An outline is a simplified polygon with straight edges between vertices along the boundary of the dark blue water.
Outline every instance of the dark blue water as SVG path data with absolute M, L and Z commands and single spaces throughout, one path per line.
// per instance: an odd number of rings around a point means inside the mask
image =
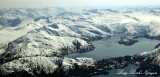
M 126 46 L 121 44 L 118 44 L 119 37 L 111 37 L 109 38 L 105 38 L 101 40 L 92 42 L 93 44 L 96 48 L 93 50 L 88 52 L 80 53 L 74 53 L 67 56 L 68 57 L 74 58 L 79 57 L 90 57 L 97 60 L 106 58 L 115 57 L 123 56 L 128 55 L 134 55 L 141 52 L 153 50 L 154 48 L 159 42 L 158 40 L 152 40 L 144 38 L 137 38 L 139 39 L 136 39 L 140 41 L 130 46 Z
M 110 70 L 108 75 L 103 75 L 91 76 L 94 77 L 145 77 L 143 76 L 137 75 L 131 73 L 131 71 L 135 70 L 135 69 L 139 67 L 134 65 L 129 65 L 129 66 L 123 69 L 116 69 Z M 124 71 L 124 73 L 119 73 L 119 71 Z M 145 76 L 146 77 L 152 77 L 150 76 Z
M 76 53 L 68 55 L 67 57 L 75 58 L 78 57 L 88 57 L 98 60 L 106 58 L 116 57 L 130 55 L 134 55 L 141 52 L 153 50 L 154 48 L 160 41 L 156 40 L 152 40 L 144 38 L 138 38 L 139 42 L 136 43 L 130 46 L 126 46 L 121 44 L 118 44 L 118 41 L 120 37 L 116 36 L 116 37 L 105 38 L 101 40 L 92 42 L 93 44 L 96 48 L 92 51 L 87 52 L 83 53 Z M 104 75 L 92 76 L 95 77 L 142 77 L 144 76 L 139 76 L 132 74 L 124 76 L 123 74 L 116 74 L 118 71 L 118 69 L 113 69 L 115 70 L 110 70 L 108 75 Z M 128 72 L 130 71 L 130 70 L 138 68 L 138 66 L 130 65 L 127 67 L 123 69 Z

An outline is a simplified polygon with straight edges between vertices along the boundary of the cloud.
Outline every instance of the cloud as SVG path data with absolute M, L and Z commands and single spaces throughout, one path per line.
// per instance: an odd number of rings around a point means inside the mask
M 160 5 L 160 0 L 54 0 L 56 4 L 55 4 L 56 6 L 65 7 L 118 7 L 129 6 L 133 7 L 138 6 L 156 6 Z
M 42 7 L 53 6 L 54 5 L 54 1 L 52 0 L 0 0 L 0 7 L 10 8 L 11 7 Z

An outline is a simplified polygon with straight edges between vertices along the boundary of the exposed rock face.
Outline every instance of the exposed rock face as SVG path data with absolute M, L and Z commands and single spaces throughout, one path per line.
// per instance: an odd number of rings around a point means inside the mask
M 76 52 L 82 52 L 89 51 L 94 49 L 93 45 L 88 43 L 85 41 L 78 38 L 61 37 L 53 36 L 46 35 L 42 33 L 31 33 L 27 34 L 17 39 L 12 42 L 8 43 L 8 47 L 7 45 L 5 53 L 2 55 L 5 61 L 5 59 L 10 59 L 26 57 L 37 56 L 60 56 L 65 55 Z
M 38 17 L 34 19 L 35 22 L 39 21 L 40 19 L 44 19 L 48 22 L 46 23 L 51 23 L 50 18 L 51 17 L 47 17 L 43 16 L 42 17 Z
M 147 35 L 145 36 L 143 36 L 149 39 L 153 39 L 160 40 L 160 35 L 153 36 Z
M 140 67 L 135 71 L 140 72 L 142 73 L 139 75 L 150 76 L 160 76 L 160 56 L 159 55 L 160 51 L 160 47 L 156 48 L 155 50 L 147 52 L 143 52 L 136 55 L 135 54 L 135 58 L 138 58 L 136 59 L 140 61 Z
M 99 13 L 97 9 L 92 9 L 88 10 L 88 12 L 95 13 Z
M 10 75 L 17 76 L 24 76 L 23 74 L 27 74 L 26 76 L 34 76 L 32 77 L 38 76 L 36 77 L 45 76 L 63 76 L 61 77 L 68 76 L 88 76 L 97 71 L 94 66 L 94 60 L 90 58 L 79 58 L 75 59 L 67 58 L 62 58 L 63 56 L 71 53 L 82 52 L 89 51 L 94 49 L 94 46 L 86 41 L 82 39 L 74 37 L 60 36 L 56 36 L 51 32 L 55 29 L 51 28 L 49 33 L 46 29 L 50 28 L 52 27 L 46 27 L 45 30 L 43 26 L 42 28 L 34 30 L 31 31 L 24 35 L 13 41 L 8 43 L 8 45 L 4 48 L 5 52 L 1 55 L 1 59 L 0 60 L 1 64 L 0 68 L 1 68 L 0 72 L 2 75 L 3 76 L 12 76 Z M 84 73 L 81 71 L 86 71 L 86 73 L 82 74 Z M 92 69 L 94 69 L 93 71 L 89 71 Z
M 145 76 L 152 76 L 156 77 L 160 76 L 160 69 L 159 71 L 160 67 L 160 66 L 152 64 L 146 64 L 144 65 L 139 67 L 136 71 L 137 72 L 141 72 L 142 74 L 140 75 Z
M 0 19 L 0 24 L 3 25 L 7 23 L 8 24 L 12 23 L 12 27 L 13 26 L 17 25 L 20 21 L 19 17 L 23 19 L 27 19 L 26 18 L 33 20 L 33 22 L 36 22 L 42 19 L 45 20 L 46 20 L 47 23 L 62 23 L 66 25 L 74 28 L 75 25 L 77 27 L 77 30 L 84 33 L 87 35 L 89 34 L 93 36 L 92 33 L 98 35 L 107 34 L 105 33 L 114 34 L 119 33 L 135 35 L 147 35 L 152 36 L 156 38 L 159 38 L 160 31 L 159 30 L 160 26 L 159 25 L 159 21 L 157 17 L 159 17 L 154 13 L 157 13 L 159 12 L 157 8 L 155 9 L 141 9 L 143 10 L 138 12 L 143 15 L 144 13 L 146 14 L 146 18 L 142 19 L 140 15 L 135 13 L 137 13 L 137 10 L 133 9 L 128 10 L 128 9 L 121 10 L 113 9 L 79 9 L 77 10 L 73 9 L 55 8 L 22 8 L 14 9 L 16 8 L 12 8 L 8 9 L 0 9 L 0 14 L 2 19 Z M 85 30 L 82 31 L 78 30 L 78 27 L 76 25 L 81 25 L 81 27 L 85 27 L 82 25 L 88 26 L 84 28 Z M 95 28 L 91 28 L 88 24 L 92 24 L 94 27 Z M 154 10 L 155 11 L 157 12 L 153 13 L 154 12 L 149 12 Z M 150 19 L 150 17 L 151 16 L 154 18 Z M 135 14 L 135 16 L 132 16 L 132 14 Z M 6 18 L 4 18 L 8 16 L 10 17 Z M 15 18 L 10 18 L 13 16 Z M 108 16 L 110 17 L 105 17 Z M 49 24 L 44 24 L 47 25 Z
M 12 27 L 16 26 L 21 23 L 21 19 L 19 17 L 17 18 L 9 19 L 1 17 L 0 20 L 0 25 L 7 26 L 11 26 Z
M 73 76 L 80 77 L 96 75 L 101 74 L 108 74 L 107 70 L 117 69 L 121 68 L 121 69 L 128 66 L 128 64 L 135 64 L 139 63 L 140 67 L 135 71 L 140 72 L 145 73 L 140 75 L 146 75 L 145 72 L 146 70 L 150 70 L 147 72 L 153 72 L 158 73 L 151 76 L 159 76 L 159 69 L 160 57 L 158 56 L 157 57 L 154 55 L 158 55 L 159 52 L 160 51 L 159 48 L 154 50 L 153 51 L 140 53 L 136 55 L 132 56 L 128 56 L 111 58 L 104 59 L 97 61 L 94 60 L 90 58 L 76 58 L 76 59 L 55 57 L 44 57 L 40 56 L 34 57 L 29 57 L 16 59 L 12 61 L 2 64 L 1 68 L 0 66 L 2 72 L 2 76 L 5 75 L 5 76 L 16 75 L 14 76 L 19 75 L 23 76 L 22 73 L 24 73 L 28 75 L 29 76 L 37 77 L 41 76 L 54 77 L 61 77 L 65 76 L 68 77 Z M 147 74 L 148 77 L 151 74 Z M 15 65 L 18 64 L 20 65 Z
M 134 61 L 134 58 L 131 56 L 123 56 L 125 57 L 121 57 L 109 58 L 100 60 L 95 63 L 95 64 L 99 69 L 104 70 L 119 69 L 117 68 L 121 69 L 127 66 L 128 66 L 128 64 Z
M 146 76 L 160 76 L 160 68 L 159 64 L 160 60 L 159 59 L 159 55 L 158 57 L 152 58 L 147 58 L 143 61 L 140 63 L 140 67 L 135 71 L 137 72 L 141 72 L 140 76 L 141 75 Z
M 153 14 L 154 15 L 145 12 L 150 10 L 137 11 L 141 14 L 146 14 L 145 18 L 138 15 L 133 12 L 137 10 L 130 10 L 125 16 L 125 12 L 118 10 L 114 10 L 110 9 L 104 10 L 95 9 L 87 10 L 78 10 L 78 12 L 71 10 L 66 10 L 58 7 L 56 12 L 55 8 L 51 8 L 37 9 L 38 8 L 31 9 L 18 9 L 7 9 L 0 10 L 0 15 L 5 15 L 0 18 L 0 25 L 5 26 L 15 26 L 21 23 L 21 19 L 17 17 L 21 17 L 24 19 L 31 18 L 32 22 L 39 24 L 48 25 L 36 30 L 31 31 L 25 35 L 13 41 L 8 43 L 7 47 L 4 49 L 5 51 L 0 60 L 1 60 L 2 66 L 0 66 L 0 69 L 3 75 L 1 77 L 5 75 L 10 76 L 25 76 L 37 76 L 54 76 L 58 77 L 71 76 L 88 76 L 96 74 L 108 74 L 107 70 L 115 68 L 122 68 L 126 67 L 129 63 L 140 62 L 140 69 L 145 63 L 144 69 L 148 69 L 149 65 L 153 65 L 154 70 L 155 68 L 158 73 L 159 65 L 159 59 L 157 56 L 160 52 L 156 50 L 152 52 L 140 54 L 133 56 L 129 56 L 105 59 L 99 61 L 95 61 L 91 59 L 81 58 L 76 59 L 64 58 L 60 58 L 64 56 L 71 53 L 88 51 L 94 49 L 93 45 L 85 41 L 91 41 L 101 39 L 105 36 L 109 34 L 116 34 L 120 33 L 133 35 L 137 35 L 146 36 L 150 38 L 159 39 L 160 29 L 159 23 L 151 22 L 154 21 L 159 22 L 159 18 Z M 137 41 L 130 39 L 126 39 L 119 43 L 126 45 L 132 45 Z M 4 18 L 8 15 L 15 16 L 14 18 Z M 48 23 L 43 24 L 43 22 L 37 22 L 42 19 Z M 25 25 L 31 22 L 27 21 L 21 25 L 26 28 L 22 25 Z M 149 20 L 152 15 L 153 20 Z M 160 12 L 155 10 L 157 14 Z
M 50 25 L 52 28 L 59 29 L 58 25 L 56 24 L 52 24 Z
M 37 77 L 41 77 L 39 76 L 46 77 L 44 76 L 51 77 L 72 77 L 70 76 L 79 77 L 90 76 L 94 75 L 105 74 L 105 75 L 109 73 L 108 72 L 107 70 L 116 69 L 121 69 L 128 66 L 129 63 L 135 62 L 134 57 L 130 56 L 119 57 L 103 59 L 98 61 L 96 61 L 90 58 L 78 58 L 74 59 L 63 57 L 65 58 L 55 57 L 44 57 L 39 56 L 35 57 L 29 57 L 16 59 L 12 61 L 2 64 L 0 71 L 1 71 L 2 76 L 4 76 L 8 77 L 12 75 L 12 76 L 16 76 L 21 75 L 19 76 L 24 76 L 23 72 L 24 73 L 28 75 L 26 76 Z
M 66 77 L 75 76 L 86 76 L 91 75 L 91 73 L 95 72 L 96 69 L 94 69 L 94 60 L 90 58 L 78 58 L 74 59 L 68 58 L 49 57 L 46 57 L 39 56 L 35 57 L 29 57 L 16 59 L 10 62 L 9 62 L 2 64 L 0 68 L 1 74 L 3 76 L 9 77 L 9 76 L 13 75 L 13 77 L 15 77 L 19 75 L 21 76 L 25 76 L 25 74 L 32 77 L 44 77 L 46 76 L 55 77 L 59 76 L 58 77 L 68 76 Z M 93 69 L 95 70 L 92 70 Z M 90 70 L 92 71 L 89 71 Z M 85 71 L 87 72 L 84 72 Z
M 160 43 L 156 45 L 155 48 L 155 49 L 159 47 L 160 47 Z

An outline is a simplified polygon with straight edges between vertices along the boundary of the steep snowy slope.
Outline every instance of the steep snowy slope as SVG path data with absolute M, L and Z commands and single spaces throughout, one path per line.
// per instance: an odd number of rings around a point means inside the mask
M 93 45 L 86 41 L 91 41 L 100 39 L 109 35 L 121 34 L 150 37 L 160 39 L 160 30 L 159 32 L 160 27 L 159 23 L 160 23 L 159 17 L 160 15 L 158 9 L 148 9 L 144 10 L 140 9 L 130 9 L 132 10 L 124 9 L 76 9 L 50 8 L 31 8 L 33 9 L 27 8 L 21 8 L 17 9 L 0 9 L 0 37 L 1 39 L 0 43 L 5 43 L 0 46 L 0 52 L 1 56 L 0 59 L 2 64 L 0 67 L 1 72 L 7 74 L 24 70 L 32 74 L 36 71 L 38 74 L 42 71 L 46 73 L 46 74 L 51 73 L 56 73 L 60 71 L 64 71 L 64 72 L 72 70 L 70 69 L 75 69 L 81 65 L 83 69 L 89 66 L 93 66 L 94 60 L 89 58 L 79 58 L 75 59 L 67 58 L 61 58 L 65 55 L 72 53 L 87 51 L 94 49 Z M 159 56 L 160 47 L 155 50 L 138 54 L 134 57 L 153 58 L 152 63 L 158 65 L 160 61 Z
M 160 47 L 158 48 L 157 48 L 154 50 L 146 52 L 143 52 L 136 55 L 138 57 L 144 57 L 149 58 L 153 58 L 159 55 L 160 53 Z
M 71 53 L 76 52 L 80 52 L 92 50 L 94 48 L 93 45 L 90 44 L 85 41 L 78 38 L 67 37 L 55 36 L 51 35 L 53 34 L 49 34 L 45 31 L 47 30 L 39 29 L 41 30 L 38 29 L 31 31 L 26 34 L 23 36 L 11 42 L 9 42 L 5 50 L 5 53 L 3 54 L 3 58 L 8 58 L 10 59 L 23 57 L 32 56 L 60 56 L 62 55 Z
M 160 35 L 160 32 L 158 31 L 160 26 L 159 25 L 160 21 L 158 12 L 159 10 L 158 8 L 150 9 L 143 8 L 123 9 L 73 9 L 53 8 L 41 8 L 43 9 L 37 8 L 31 8 L 33 9 L 27 8 L 21 8 L 17 9 L 2 9 L 0 10 L 2 14 L 1 15 L 2 21 L 6 21 L 1 24 L 2 26 L 6 26 L 9 25 L 9 21 L 7 20 L 8 18 L 17 19 L 17 18 L 20 19 L 21 23 L 12 23 L 17 25 L 13 25 L 15 26 L 20 26 L 24 25 L 22 24 L 25 19 L 27 20 L 31 20 L 42 25 L 53 25 L 54 23 L 58 24 L 60 29 L 54 31 L 57 33 L 59 33 L 59 35 L 75 36 L 84 38 L 88 37 L 92 38 L 93 37 L 97 37 L 101 36 L 102 37 L 107 35 L 121 33 L 133 35 L 138 35 L 153 36 L 155 37 Z M 6 23 L 6 25 L 3 24 Z M 153 11 L 154 9 L 154 13 Z
M 44 25 L 38 24 L 40 23 L 30 21 L 28 20 L 29 21 L 24 21 L 19 25 L 21 26 L 13 27 L 7 27 L 0 30 L 0 39 L 1 37 L 0 43 L 7 43 L 16 39 L 22 36 L 28 32 L 32 30 L 37 29 L 43 26 Z
M 136 71 L 139 72 L 141 71 L 142 75 L 149 76 L 160 76 L 160 47 L 156 48 L 155 50 L 147 52 L 143 52 L 136 55 L 135 54 L 135 58 L 139 59 L 141 61 L 140 66 Z M 147 75 L 146 70 L 149 72 L 152 72 L 152 74 L 148 74 Z
M 50 57 L 46 57 L 39 56 L 35 57 L 29 57 L 16 59 L 10 62 L 2 64 L 0 68 L 1 68 L 0 71 L 2 71 L 2 74 L 10 74 L 14 72 L 18 72 L 24 70 L 31 74 L 32 75 L 34 75 L 35 72 L 39 74 L 41 74 L 43 72 L 46 74 L 51 74 L 55 72 L 60 69 L 63 70 L 58 72 L 61 73 L 63 72 L 61 71 L 65 71 L 67 73 L 69 70 L 74 69 L 75 69 L 75 64 L 80 66 L 84 66 L 82 67 L 86 68 L 90 66 L 94 66 L 93 65 L 95 61 L 93 59 L 89 58 L 78 58 L 74 59 L 68 58 L 64 57 L 66 58 Z

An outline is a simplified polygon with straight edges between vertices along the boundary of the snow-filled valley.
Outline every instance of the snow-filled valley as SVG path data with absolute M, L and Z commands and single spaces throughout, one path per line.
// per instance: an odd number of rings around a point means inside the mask
M 68 58 L 63 56 L 74 53 L 81 53 L 89 51 L 94 50 L 95 46 L 91 43 L 94 41 L 103 39 L 105 37 L 110 37 L 118 35 L 129 36 L 136 38 L 143 37 L 154 40 L 160 40 L 160 8 L 134 8 L 112 9 L 93 9 L 89 8 L 85 9 L 80 9 L 58 8 L 12 8 L 8 9 L 0 9 L 0 39 L 1 37 L 0 44 L 0 69 L 1 75 L 10 75 L 14 74 L 17 77 L 16 73 L 20 73 L 21 71 L 25 71 L 32 76 L 40 76 L 38 74 L 42 73 L 49 74 L 53 74 L 53 76 L 60 76 L 61 73 L 64 72 L 61 76 L 67 75 L 68 76 L 77 76 L 81 75 L 81 72 L 76 75 L 69 73 L 78 69 L 79 71 L 82 69 L 88 71 L 85 75 L 81 76 L 87 76 L 104 73 L 104 71 L 95 67 L 98 65 L 97 61 L 91 58 L 84 57 Z M 159 48 L 158 48 L 150 52 L 143 52 L 138 54 L 132 57 L 141 58 L 146 58 L 146 55 L 150 57 L 155 56 L 152 63 L 158 66 L 160 61 L 159 56 Z M 124 61 L 128 62 L 127 60 Z

